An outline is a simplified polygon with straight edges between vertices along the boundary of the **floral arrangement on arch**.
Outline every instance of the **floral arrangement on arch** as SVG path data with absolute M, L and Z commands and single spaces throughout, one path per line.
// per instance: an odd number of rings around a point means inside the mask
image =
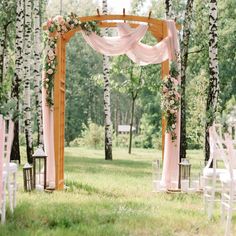
M 177 78 L 179 74 L 176 63 L 173 62 L 171 66 L 170 73 L 170 75 L 166 77 L 162 80 L 161 88 L 162 92 L 161 102 L 161 106 L 163 113 L 164 116 L 166 120 L 166 131 L 171 134 L 172 140 L 173 141 L 175 141 L 177 137 L 175 132 L 177 119 L 177 115 L 180 107 L 180 97 L 181 99 L 180 92 L 180 86 Z
M 100 34 L 100 30 L 98 27 L 98 22 L 94 21 L 85 22 L 81 22 L 79 18 L 76 14 L 72 13 L 67 16 L 61 16 L 59 15 L 53 18 L 47 19 L 47 31 L 44 36 L 45 56 L 44 65 L 45 75 L 43 81 L 43 85 L 46 90 L 47 96 L 46 101 L 49 106 L 53 106 L 53 96 L 54 76 L 56 72 L 57 58 L 56 49 L 57 43 L 57 39 L 67 32 L 76 28 L 80 28 L 88 34 L 92 32 L 97 32 L 95 33 Z

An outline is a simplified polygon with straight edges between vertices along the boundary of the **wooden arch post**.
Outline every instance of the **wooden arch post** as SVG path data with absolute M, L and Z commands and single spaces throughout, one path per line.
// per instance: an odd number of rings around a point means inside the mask
M 65 61 L 66 55 L 66 44 L 74 34 L 81 29 L 73 29 L 62 35 L 62 37 L 59 37 L 57 41 L 57 65 L 56 72 L 54 80 L 54 140 L 55 162 L 55 186 L 58 191 L 64 189 L 64 150 L 65 110 L 65 77 L 66 65 Z M 81 17 L 80 20 L 82 22 L 95 21 L 99 21 L 100 27 L 116 27 L 117 23 L 116 21 L 121 21 L 144 22 L 149 24 L 148 30 L 152 33 L 155 38 L 159 41 L 168 36 L 166 21 L 155 19 L 148 17 L 144 17 L 128 15 L 98 15 L 96 16 Z M 162 63 L 162 68 L 161 72 L 162 76 L 162 79 L 169 74 L 169 60 Z M 164 118 L 162 118 L 162 159 L 164 156 L 164 151 L 165 129 L 166 126 Z M 139 25 L 136 23 L 130 23 L 131 27 L 136 27 Z

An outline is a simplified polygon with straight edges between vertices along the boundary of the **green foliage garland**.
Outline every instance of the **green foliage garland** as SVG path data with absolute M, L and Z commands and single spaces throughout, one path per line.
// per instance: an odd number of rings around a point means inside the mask
M 53 95 L 54 77 L 56 72 L 57 58 L 56 51 L 57 41 L 58 37 L 60 37 L 65 33 L 73 29 L 80 28 L 86 32 L 86 34 L 90 34 L 92 32 L 100 33 L 100 29 L 98 27 L 98 23 L 95 21 L 84 22 L 82 23 L 77 15 L 72 13 L 68 16 L 61 16 L 59 15 L 53 18 L 48 19 L 47 23 L 47 27 L 48 31 L 46 32 L 44 40 L 45 44 L 45 60 L 44 67 L 45 73 L 43 81 L 43 85 L 46 90 L 47 96 L 46 101 L 49 106 L 53 106 Z
M 165 119 L 166 119 L 166 131 L 171 134 L 172 140 L 172 141 L 176 140 L 176 131 L 175 133 L 176 128 L 177 116 L 180 106 L 180 88 L 179 83 L 177 78 L 179 74 L 177 68 L 176 63 L 172 63 L 170 73 L 170 75 L 164 78 L 161 85 L 162 93 L 161 101 L 161 105 Z

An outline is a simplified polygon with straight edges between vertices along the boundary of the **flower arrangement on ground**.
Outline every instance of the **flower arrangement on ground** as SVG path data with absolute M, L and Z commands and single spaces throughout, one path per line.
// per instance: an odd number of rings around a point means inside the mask
M 181 99 L 180 92 L 180 87 L 178 79 L 179 72 L 178 72 L 176 63 L 173 62 L 171 66 L 170 75 L 166 77 L 162 80 L 161 88 L 162 92 L 161 102 L 161 106 L 163 113 L 164 116 L 166 120 L 166 131 L 171 134 L 172 140 L 173 141 L 175 141 L 177 137 L 176 138 L 176 134 L 175 130 L 176 130 L 177 115 L 179 111 L 180 105 L 180 97 Z

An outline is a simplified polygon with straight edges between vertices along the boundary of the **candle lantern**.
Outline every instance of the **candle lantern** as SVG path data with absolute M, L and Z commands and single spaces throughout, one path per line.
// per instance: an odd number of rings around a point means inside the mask
M 159 192 L 161 189 L 160 174 L 160 161 L 158 160 L 154 160 L 152 163 L 152 171 L 153 187 L 153 191 L 155 192 Z
M 46 161 L 47 156 L 43 150 L 42 147 L 39 147 L 35 152 L 32 157 L 33 157 L 33 166 L 34 184 L 34 188 L 41 190 L 46 189 L 46 179 L 47 163 L 47 159 Z
M 153 180 L 159 180 L 160 176 L 160 164 L 159 160 L 154 160 L 152 163 L 152 172 Z
M 33 173 L 33 167 L 28 163 L 26 163 L 23 168 L 23 174 L 24 186 L 24 190 L 28 192 L 32 191 L 34 188 Z
M 179 164 L 179 186 L 181 190 L 186 191 L 189 189 L 190 185 L 190 175 L 191 165 L 188 160 L 184 158 L 184 160 L 183 158 Z

